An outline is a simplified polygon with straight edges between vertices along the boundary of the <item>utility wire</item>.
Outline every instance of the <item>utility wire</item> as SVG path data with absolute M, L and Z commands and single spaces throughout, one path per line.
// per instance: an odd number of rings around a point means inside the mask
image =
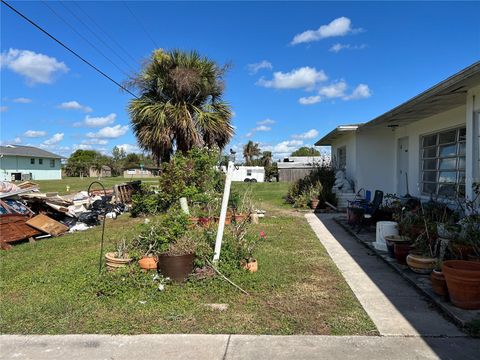
M 135 14 L 127 4 L 126 1 L 122 1 L 124 5 L 135 19 L 143 30 L 144 32 L 147 36 L 152 42 L 155 47 L 155 48 L 159 48 L 154 39 L 152 38 L 147 30 L 143 24 L 143 23 Z
M 49 37 L 70 52 L 103 76 L 115 84 L 120 88 L 139 100 L 138 96 L 133 93 L 112 78 L 97 67 L 84 58 L 62 42 L 52 35 L 26 16 L 9 4 L 4 0 L 0 0 L 0 1 L 18 15 Z
M 91 27 L 86 23 L 78 16 L 68 7 L 66 6 L 64 1 L 60 1 L 60 3 L 71 15 L 77 19 L 77 21 L 84 25 L 91 34 L 95 37 L 106 47 L 122 61 L 130 70 L 134 71 L 130 64 L 126 62 L 126 61 L 122 56 L 117 53 L 115 49 L 114 49 L 100 37 L 99 37 L 95 31 L 93 31 Z
M 135 64 L 138 62 L 121 44 L 116 41 L 114 37 L 113 37 L 98 24 L 94 19 L 94 18 L 89 15 L 88 12 L 83 9 L 77 2 L 73 1 L 70 3 L 72 3 L 87 17 L 88 17 L 91 22 L 96 25 L 97 28 L 102 32 L 123 51 L 124 54 L 130 58 L 133 62 Z
M 123 70 L 107 56 L 94 44 L 73 27 L 69 22 L 52 8 L 46 1 L 42 0 L 42 3 L 56 16 L 61 20 L 73 31 L 86 42 L 93 48 L 108 61 L 121 72 L 126 76 L 130 76 Z

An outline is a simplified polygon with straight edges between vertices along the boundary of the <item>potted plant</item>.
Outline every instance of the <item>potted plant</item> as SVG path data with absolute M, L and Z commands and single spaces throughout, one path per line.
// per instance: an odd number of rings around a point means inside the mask
M 430 274 L 437 264 L 436 251 L 435 252 L 437 241 L 432 232 L 432 225 L 427 223 L 425 219 L 425 231 L 419 236 L 415 240 L 409 253 L 406 258 L 406 262 L 410 269 L 415 272 L 421 274 Z
M 257 259 L 253 255 L 255 250 L 259 239 L 252 235 L 247 234 L 243 239 L 240 244 L 242 248 L 242 253 L 243 253 L 241 262 L 241 266 L 245 269 L 253 273 L 258 271 L 258 263 Z
M 444 274 L 443 273 L 441 267 L 442 269 L 441 263 L 437 262 L 435 266 L 430 275 L 430 278 L 432 285 L 433 292 L 440 296 L 447 297 L 448 295 L 448 289 Z
M 251 190 L 247 190 L 244 194 L 240 203 L 236 209 L 234 210 L 236 210 L 234 214 L 234 219 L 236 223 L 246 222 L 250 217 L 250 214 L 254 212 L 254 207 L 253 202 L 251 196 Z
M 408 246 L 408 250 L 410 249 L 411 241 L 409 237 L 397 235 L 387 235 L 389 236 L 385 236 L 385 239 L 388 253 L 391 258 L 396 258 L 394 248 L 395 244 L 407 244 Z
M 106 267 L 108 271 L 116 270 L 117 268 L 124 267 L 128 266 L 132 262 L 132 258 L 129 256 L 127 243 L 125 238 L 116 243 L 116 251 L 112 252 L 107 252 L 105 255 L 106 263 Z
M 445 277 L 451 301 L 456 306 L 463 309 L 480 309 L 480 262 L 467 261 L 463 260 L 446 260 L 442 266 L 442 270 Z

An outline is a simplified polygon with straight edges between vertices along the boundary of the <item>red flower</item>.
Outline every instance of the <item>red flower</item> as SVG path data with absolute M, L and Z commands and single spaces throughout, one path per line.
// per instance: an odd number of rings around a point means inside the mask
M 266 235 L 264 231 L 260 231 L 260 234 L 259 234 L 262 239 L 265 239 L 266 237 Z

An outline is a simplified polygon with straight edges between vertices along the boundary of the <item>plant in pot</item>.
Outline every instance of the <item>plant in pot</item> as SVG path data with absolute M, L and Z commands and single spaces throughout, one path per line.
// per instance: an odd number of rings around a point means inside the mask
M 427 229 L 424 233 L 417 237 L 414 242 L 410 251 L 406 258 L 406 262 L 410 269 L 415 272 L 421 274 L 430 274 L 435 267 L 438 261 L 436 257 L 435 251 L 436 245 L 436 239 L 430 237 L 430 234 Z
M 141 230 L 139 235 L 135 238 L 134 245 L 135 250 L 136 254 L 139 259 L 138 263 L 141 268 L 146 271 L 151 270 L 155 270 L 157 267 L 158 258 L 157 258 L 155 249 L 157 248 L 157 234 L 159 225 L 154 222 L 150 222 L 141 225 Z
M 378 217 L 380 221 L 393 221 L 395 214 L 399 214 L 401 211 L 401 202 L 399 198 L 394 194 L 388 193 L 384 195 L 383 202 L 379 209 L 379 213 Z
M 254 212 L 254 206 L 252 198 L 251 189 L 248 189 L 243 195 L 242 199 L 234 214 L 234 219 L 236 223 L 239 223 L 247 221 L 252 213 Z
M 115 270 L 122 267 L 125 267 L 131 263 L 133 259 L 129 255 L 128 250 L 128 246 L 127 242 L 125 238 L 116 243 L 116 251 L 112 252 L 107 252 L 105 255 L 106 263 L 106 267 L 108 271 Z
M 315 184 L 310 187 L 307 191 L 308 196 L 310 200 L 310 208 L 314 210 L 314 211 L 318 208 L 319 202 L 320 202 L 319 197 L 322 192 L 323 188 L 322 184 L 320 182 L 316 182 Z

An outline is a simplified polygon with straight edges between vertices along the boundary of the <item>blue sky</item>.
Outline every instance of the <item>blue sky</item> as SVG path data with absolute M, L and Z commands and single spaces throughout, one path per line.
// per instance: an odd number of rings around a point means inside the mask
M 146 59 L 154 48 L 196 50 L 222 64 L 229 61 L 233 66 L 227 76 L 225 99 L 233 106 L 236 134 L 230 146 L 238 149 L 250 139 L 260 143 L 263 150 L 270 150 L 280 157 L 303 145 L 310 145 L 337 125 L 368 121 L 480 59 L 480 2 L 409 2 L 405 3 L 389 2 L 293 2 L 184 2 L 176 3 L 154 2 L 94 2 L 49 2 L 48 7 L 42 2 L 10 2 L 18 9 L 120 83 Z M 66 156 L 77 148 L 92 148 L 109 154 L 114 145 L 122 145 L 129 151 L 136 151 L 136 141 L 130 130 L 126 107 L 131 95 L 123 93 L 111 83 L 11 11 L 2 4 L 1 11 L 1 142 L 35 145 Z M 83 39 L 88 40 L 112 61 L 113 65 Z

